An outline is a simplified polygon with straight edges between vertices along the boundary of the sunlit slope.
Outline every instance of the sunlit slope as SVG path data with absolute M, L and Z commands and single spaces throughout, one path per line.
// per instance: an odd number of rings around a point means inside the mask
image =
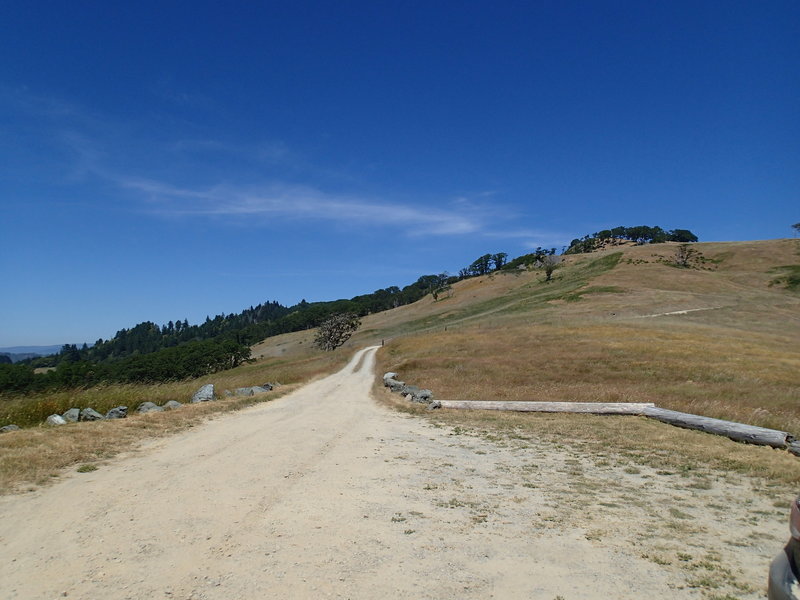
M 657 323 L 668 328 L 703 324 L 746 332 L 764 331 L 787 338 L 800 334 L 800 295 L 771 284 L 780 266 L 800 263 L 800 241 L 788 239 L 748 242 L 700 243 L 690 245 L 703 260 L 688 268 L 674 267 L 674 257 L 678 244 L 672 243 L 616 248 L 590 254 L 566 256 L 551 282 L 546 282 L 542 270 L 523 271 L 472 278 L 454 284 L 451 296 L 436 301 L 429 295 L 416 303 L 364 317 L 361 329 L 346 346 L 352 347 L 389 340 L 405 335 L 472 326 L 485 326 L 497 322 L 522 324 L 534 322 L 569 325 L 603 322 L 609 324 Z M 313 340 L 313 331 L 303 331 L 269 338 L 252 349 L 256 357 L 290 357 L 306 353 Z M 688 311 L 679 315 L 663 314 Z
M 616 322 L 622 320 L 648 318 L 659 314 L 680 311 L 693 311 L 681 316 L 680 322 L 705 323 L 750 331 L 762 330 L 789 335 L 800 327 L 800 295 L 770 284 L 776 277 L 776 267 L 800 263 L 800 243 L 793 239 L 754 242 L 700 243 L 689 246 L 697 252 L 692 268 L 676 268 L 673 257 L 679 245 L 672 243 L 614 249 L 585 255 L 567 256 L 551 282 L 544 282 L 544 274 L 537 270 L 515 274 L 499 274 L 465 280 L 455 285 L 452 297 L 435 301 L 429 296 L 414 304 L 366 317 L 360 337 L 366 335 L 389 337 L 402 334 L 501 318 L 504 314 L 514 319 L 535 318 L 562 323 L 567 319 Z
M 698 251 L 698 260 L 693 268 L 680 269 L 669 265 L 674 258 L 677 244 L 633 247 L 625 250 L 618 267 L 595 279 L 594 285 L 615 285 L 625 290 L 624 300 L 607 298 L 586 305 L 587 314 L 594 311 L 600 316 L 604 308 L 616 309 L 616 316 L 621 318 L 686 310 L 695 311 L 681 317 L 681 322 L 703 323 L 728 327 L 748 332 L 759 331 L 790 335 L 800 333 L 800 296 L 770 283 L 778 277 L 777 269 L 782 266 L 800 263 L 800 243 L 794 239 L 751 242 L 703 243 L 691 246 Z
M 758 242 L 693 244 L 699 259 L 691 269 L 673 266 L 677 244 L 641 246 L 568 257 L 549 283 L 541 271 L 469 279 L 454 286 L 452 298 L 436 301 L 429 296 L 412 305 L 369 316 L 349 346 L 388 341 L 381 368 L 400 371 L 406 379 L 432 388 L 440 398 L 590 401 L 650 401 L 666 407 L 800 432 L 800 295 L 772 284 L 776 267 L 800 263 L 797 240 L 776 240 Z

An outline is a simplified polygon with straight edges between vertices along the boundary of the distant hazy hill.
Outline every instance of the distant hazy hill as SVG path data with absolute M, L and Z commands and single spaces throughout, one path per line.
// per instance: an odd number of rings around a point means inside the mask
M 0 348 L 0 353 L 9 356 L 14 363 L 24 360 L 28 358 L 33 358 L 39 356 L 47 356 L 59 352 L 62 346 L 60 345 L 54 345 L 50 346 L 21 346 Z

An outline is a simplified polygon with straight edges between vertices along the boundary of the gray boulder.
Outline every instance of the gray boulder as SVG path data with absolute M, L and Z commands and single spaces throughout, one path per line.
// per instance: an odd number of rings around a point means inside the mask
M 80 413 L 80 409 L 76 408 L 71 408 L 61 415 L 65 421 L 74 423 L 79 421 Z
M 252 396 L 270 391 L 272 387 L 268 388 L 263 386 L 252 386 L 248 387 L 239 388 L 235 389 L 233 393 L 236 396 Z
M 150 401 L 147 401 L 142 403 L 137 407 L 136 412 L 140 414 L 144 414 L 152 412 L 159 412 L 163 410 L 163 408 Z
M 400 381 L 392 379 L 385 380 L 385 385 L 393 392 L 401 392 L 405 386 L 405 382 Z
M 214 400 L 214 384 L 206 384 L 201 387 L 192 397 L 191 402 L 194 403 L 205 402 Z
M 389 387 L 392 392 L 399 392 L 405 398 L 410 401 L 427 404 L 431 401 L 433 394 L 431 390 L 427 389 L 421 389 L 417 386 L 411 385 L 393 378 L 397 376 L 398 373 L 388 372 L 383 376 L 384 386 Z
M 46 425 L 54 426 L 65 425 L 67 422 L 63 417 L 57 414 L 54 414 L 47 417 L 46 422 L 45 420 Z
M 21 429 L 17 426 L 13 424 L 9 424 L 0 428 L 0 433 L 6 433 L 19 430 Z
M 91 408 L 85 408 L 80 411 L 79 421 L 83 422 L 86 421 L 93 421 L 100 420 L 104 419 L 104 416 Z
M 413 397 L 422 390 L 417 386 L 411 385 L 404 385 L 400 391 L 403 396 L 411 395 Z
M 433 395 L 432 391 L 428 389 L 423 389 L 416 392 L 413 396 L 414 402 L 425 403 L 429 403 Z
M 128 408 L 125 406 L 119 406 L 109 410 L 106 415 L 106 419 L 122 419 L 127 417 Z
M 162 410 L 172 410 L 178 408 L 179 408 L 183 405 L 179 402 L 174 400 L 170 400 L 164 404 L 162 408 L 164 409 Z
M 430 410 L 440 409 L 441 407 L 441 402 L 437 400 L 434 400 L 428 404 L 427 408 Z

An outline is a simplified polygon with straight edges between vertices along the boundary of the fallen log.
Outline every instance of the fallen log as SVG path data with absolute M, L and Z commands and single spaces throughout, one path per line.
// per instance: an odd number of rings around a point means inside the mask
M 530 412 L 573 413 L 623 415 L 642 415 L 646 409 L 655 407 L 654 403 L 627 403 L 561 402 L 495 401 L 468 401 L 440 400 L 441 408 Z
M 644 415 L 651 418 L 679 427 L 703 431 L 727 437 L 735 441 L 784 449 L 790 447 L 795 438 L 790 433 L 760 427 L 669 410 L 653 407 L 645 409 Z
M 788 448 L 787 448 L 790 453 L 796 456 L 800 456 L 800 442 L 793 440 L 788 444 Z

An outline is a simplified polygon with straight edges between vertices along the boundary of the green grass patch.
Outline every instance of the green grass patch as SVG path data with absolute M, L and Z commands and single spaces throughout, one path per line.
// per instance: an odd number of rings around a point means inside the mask
M 587 295 L 607 293 L 626 293 L 625 289 L 618 286 L 591 286 L 584 289 L 579 290 L 564 296 L 564 300 L 571 302 L 578 301 Z
M 778 273 L 777 277 L 773 278 L 769 285 L 772 286 L 782 286 L 791 291 L 800 291 L 800 265 L 783 265 L 785 266 L 776 267 L 770 270 L 771 273 Z
M 446 314 L 435 314 L 407 321 L 401 325 L 381 330 L 381 337 L 392 337 L 422 332 L 479 319 L 484 319 L 489 315 L 507 315 L 547 308 L 552 301 L 564 300 L 581 288 L 585 287 L 594 278 L 616 267 L 623 256 L 623 252 L 616 252 L 599 258 L 579 260 L 572 264 L 560 265 L 551 281 L 545 281 L 543 277 L 521 286 L 505 294 L 458 308 Z M 625 290 L 616 286 L 595 286 L 580 293 L 621 293 Z M 509 273 L 499 272 L 492 275 L 496 277 L 508 277 Z

